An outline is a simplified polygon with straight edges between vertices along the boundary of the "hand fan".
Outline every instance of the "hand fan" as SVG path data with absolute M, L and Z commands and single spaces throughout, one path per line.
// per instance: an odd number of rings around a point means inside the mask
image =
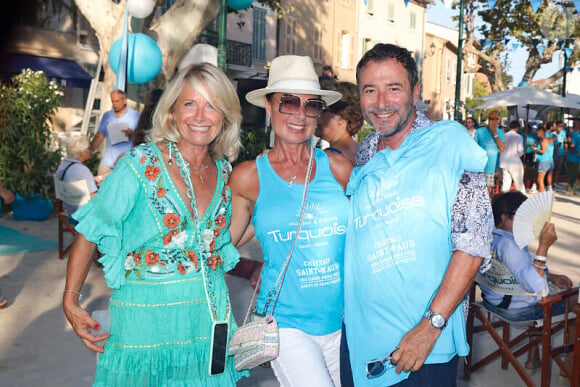
M 536 194 L 524 201 L 516 212 L 513 222 L 513 233 L 516 244 L 521 248 L 525 247 L 534 240 L 539 238 L 540 234 L 545 223 L 550 220 L 552 212 L 552 208 L 554 197 L 554 191 L 545 191 Z

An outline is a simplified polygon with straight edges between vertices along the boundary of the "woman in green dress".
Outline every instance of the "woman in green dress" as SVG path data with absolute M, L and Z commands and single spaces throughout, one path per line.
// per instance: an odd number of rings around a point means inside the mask
M 235 371 L 232 357 L 227 357 L 226 344 L 236 327 L 223 274 L 234 267 L 240 258 L 230 239 L 231 194 L 227 184 L 231 167 L 228 161 L 236 159 L 240 145 L 241 108 L 235 89 L 226 76 L 214 66 L 205 63 L 188 67 L 176 75 L 162 96 L 153 117 L 153 129 L 148 142 L 127 152 L 92 200 L 75 214 L 79 233 L 69 259 L 63 305 L 64 312 L 76 333 L 89 349 L 100 353 L 94 386 L 226 386 L 233 385 L 245 374 Z M 77 302 L 96 246 L 103 255 L 99 260 L 103 266 L 107 285 L 113 289 L 109 309 L 112 320 L 110 334 L 94 335 L 99 325 Z M 96 344 L 105 338 L 104 348 Z

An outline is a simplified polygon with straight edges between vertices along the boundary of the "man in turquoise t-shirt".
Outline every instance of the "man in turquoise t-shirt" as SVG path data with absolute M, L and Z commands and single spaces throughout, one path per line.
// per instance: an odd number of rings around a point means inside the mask
M 563 129 L 564 125 L 563 121 L 559 121 L 554 123 L 553 132 L 557 139 L 555 143 L 554 150 L 554 155 L 553 159 L 554 163 L 553 184 L 558 184 L 560 181 L 560 175 L 562 164 L 564 160 L 565 156 L 565 142 L 567 135 L 565 130 Z
M 496 185 L 495 175 L 500 153 L 504 151 L 505 147 L 505 142 L 504 131 L 498 128 L 501 119 L 498 110 L 492 110 L 488 116 L 488 126 L 479 128 L 476 132 L 474 139 L 486 152 L 488 159 L 485 169 L 487 186 L 490 196 L 493 196 Z
M 579 181 L 580 161 L 580 119 L 575 119 L 571 133 L 568 139 L 568 150 L 566 155 L 567 165 L 567 195 L 573 195 L 578 186 Z
M 367 120 L 375 130 L 370 136 L 376 139 L 375 146 L 366 146 L 365 152 L 357 155 L 357 167 L 352 171 L 346 194 L 351 196 L 345 248 L 344 288 L 345 306 L 344 317 L 354 385 L 361 387 L 389 386 L 422 387 L 452 386 L 456 384 L 458 357 L 469 353 L 465 332 L 464 309 L 459 306 L 484 258 L 490 257 L 491 218 L 483 214 L 477 221 L 482 226 L 474 239 L 480 240 L 485 247 L 464 249 L 454 242 L 453 208 L 460 191 L 460 182 L 467 183 L 473 180 L 476 184 L 464 200 L 476 203 L 479 208 L 490 207 L 483 173 L 487 158 L 485 153 L 471 138 L 463 126 L 451 120 L 421 126 L 415 107 L 420 91 L 417 67 L 409 51 L 402 47 L 379 43 L 366 53 L 357 65 L 356 77 L 361 97 L 361 107 Z

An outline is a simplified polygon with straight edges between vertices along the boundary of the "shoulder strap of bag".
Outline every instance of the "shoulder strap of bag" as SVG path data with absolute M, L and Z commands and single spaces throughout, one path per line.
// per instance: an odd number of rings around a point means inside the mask
M 268 316 L 272 316 L 279 296 L 286 272 L 288 268 L 291 257 L 293 253 L 298 236 L 302 226 L 307 195 L 307 191 L 310 180 L 311 173 L 313 165 L 315 149 L 311 145 L 311 152 L 306 177 L 303 192 L 300 216 L 296 232 L 294 236 L 290 251 L 278 277 L 274 288 L 268 294 L 268 298 L 265 304 L 264 310 L 267 311 L 270 303 L 273 301 L 272 308 Z M 251 312 L 255 304 L 257 295 L 261 282 L 261 272 L 253 293 L 243 324 L 246 324 L 249 318 Z
M 69 168 L 76 164 L 78 162 L 71 162 L 63 171 L 60 178 L 58 179 L 60 180 L 64 180 L 65 175 Z

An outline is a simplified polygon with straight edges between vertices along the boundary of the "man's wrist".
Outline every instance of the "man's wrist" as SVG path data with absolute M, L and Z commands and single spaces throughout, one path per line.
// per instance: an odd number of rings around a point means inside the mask
M 430 324 L 433 327 L 440 330 L 444 329 L 447 324 L 447 320 L 442 314 L 429 310 L 423 316 Z
M 547 257 L 542 255 L 536 254 L 534 258 L 534 260 L 544 262 L 544 264 L 547 260 Z

